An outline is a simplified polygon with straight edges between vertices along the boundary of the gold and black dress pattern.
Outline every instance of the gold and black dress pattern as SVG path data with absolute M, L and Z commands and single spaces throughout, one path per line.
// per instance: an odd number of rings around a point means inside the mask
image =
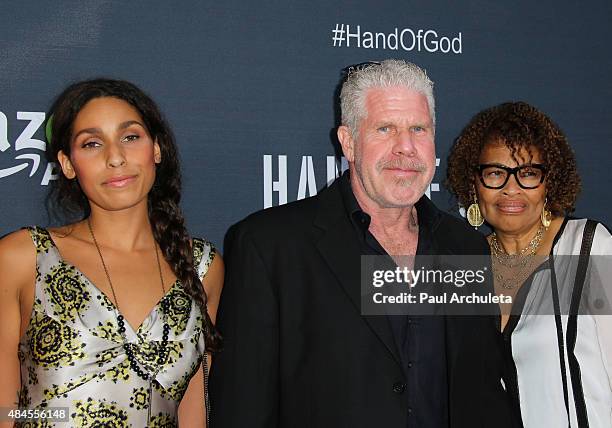
M 29 229 L 37 254 L 35 298 L 28 328 L 20 340 L 19 351 L 21 374 L 20 408 L 36 409 L 62 407 L 69 409 L 69 424 L 57 422 L 57 426 L 87 427 L 178 427 L 177 409 L 190 380 L 199 367 L 205 347 L 202 327 L 203 321 L 199 310 L 177 279 L 136 331 L 126 322 L 126 331 L 121 335 L 117 321 L 118 311 L 112 302 L 76 267 L 63 260 L 48 231 L 37 226 Z M 208 241 L 193 238 L 194 260 L 201 278 L 205 275 L 215 255 L 214 247 Z M 139 366 L 153 375 L 146 381 L 134 371 L 128 357 L 128 352 Z M 159 359 L 159 350 L 164 334 L 164 324 L 167 331 L 166 358 Z M 29 422 L 21 426 L 50 427 L 55 425 L 49 421 Z

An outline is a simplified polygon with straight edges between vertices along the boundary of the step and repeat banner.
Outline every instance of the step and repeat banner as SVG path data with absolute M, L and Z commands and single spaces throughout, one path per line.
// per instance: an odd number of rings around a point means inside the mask
M 424 67 L 434 82 L 437 101 L 437 155 L 440 163 L 428 193 L 438 206 L 459 215 L 457 207 L 443 187 L 448 150 L 460 130 L 478 110 L 506 101 L 527 101 L 547 113 L 565 131 L 576 152 L 584 187 L 575 213 L 612 223 L 611 175 L 609 165 L 612 158 L 612 48 L 612 3 L 607 0 L 594 0 L 583 6 L 564 2 L 417 1 L 395 0 L 362 1 L 296 0 L 252 2 L 242 0 L 175 2 L 158 0 L 125 2 L 112 0 L 55 2 L 24 1 L 3 3 L 0 38 L 0 235 L 29 224 L 50 225 L 44 198 L 59 170 L 45 160 L 44 122 L 53 98 L 69 83 L 93 77 L 110 77 L 130 80 L 148 92 L 160 104 L 176 135 L 181 153 L 184 176 L 183 206 L 192 234 L 205 237 L 221 246 L 227 227 L 254 211 L 308 197 L 328 185 L 347 164 L 339 157 L 335 134 L 338 118 L 336 99 L 343 67 L 365 61 L 399 57 Z

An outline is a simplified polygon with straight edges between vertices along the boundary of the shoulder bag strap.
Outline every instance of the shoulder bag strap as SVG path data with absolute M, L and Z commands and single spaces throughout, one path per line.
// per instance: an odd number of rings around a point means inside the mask
M 554 264 L 554 257 L 551 250 L 549 262 L 551 273 L 551 287 L 557 335 L 560 368 L 563 385 L 564 399 L 568 421 L 568 427 L 571 427 L 569 409 L 568 386 L 565 361 L 565 350 L 562 321 L 561 318 L 560 305 L 556 275 Z
M 597 222 L 588 219 L 584 229 L 581 249 L 576 274 L 570 307 L 567 330 L 567 344 L 568 358 L 572 383 L 572 387 L 578 423 L 579 428 L 588 428 L 589 424 L 587 414 L 586 404 L 582 387 L 580 366 L 574 352 L 577 336 L 577 321 L 581 298 L 584 286 L 591 249 Z

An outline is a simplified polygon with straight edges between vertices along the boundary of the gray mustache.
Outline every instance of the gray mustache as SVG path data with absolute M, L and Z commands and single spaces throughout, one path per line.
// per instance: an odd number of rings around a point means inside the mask
M 377 164 L 378 171 L 388 168 L 395 168 L 415 170 L 415 171 L 422 172 L 426 171 L 426 165 L 422 162 L 417 160 L 397 159 L 393 159 L 395 160 L 382 161 Z

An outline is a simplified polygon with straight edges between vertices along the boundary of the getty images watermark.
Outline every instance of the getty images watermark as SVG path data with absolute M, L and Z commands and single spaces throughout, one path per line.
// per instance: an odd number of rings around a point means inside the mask
M 438 31 L 431 29 L 417 29 L 405 28 L 401 29 L 396 27 L 391 32 L 382 32 L 362 31 L 361 25 L 340 24 L 338 23 L 331 29 L 331 39 L 333 47 L 352 47 L 368 49 L 398 50 L 411 51 L 424 51 L 432 53 L 436 52 L 460 54 L 463 52 L 463 42 L 462 33 L 459 32 L 455 35 L 442 35 Z
M 538 256 L 530 260 L 529 270 L 523 262 L 509 268 L 492 264 L 490 255 L 466 256 L 431 255 L 413 257 L 361 256 L 361 310 L 363 315 L 489 315 L 526 313 L 530 315 L 554 315 L 556 311 L 564 316 L 571 313 L 598 315 L 612 315 L 612 283 L 608 280 L 612 275 L 612 256 L 591 256 L 585 282 L 577 292 L 575 277 L 579 260 L 579 256 Z M 551 291 L 551 275 L 555 275 L 556 294 Z M 575 295 L 580 296 L 577 302 Z
M 446 306 L 451 305 L 458 313 L 472 314 L 475 305 L 483 306 L 482 311 L 491 312 L 485 307 L 501 303 L 507 304 L 512 302 L 512 295 L 496 295 L 492 286 L 491 275 L 490 256 L 428 256 L 412 257 L 404 256 L 391 258 L 387 256 L 362 256 L 361 284 L 362 310 L 363 315 L 404 314 L 433 315 L 441 313 Z

